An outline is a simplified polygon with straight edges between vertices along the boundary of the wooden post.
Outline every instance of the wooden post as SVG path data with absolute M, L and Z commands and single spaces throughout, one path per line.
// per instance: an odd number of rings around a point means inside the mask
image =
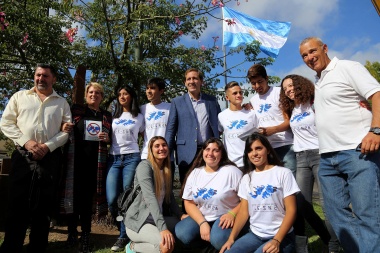
M 73 104 L 79 104 L 83 105 L 84 103 L 85 82 L 86 71 L 86 67 L 82 65 L 79 65 L 76 70 L 75 76 L 74 77 L 74 81 L 72 97 Z

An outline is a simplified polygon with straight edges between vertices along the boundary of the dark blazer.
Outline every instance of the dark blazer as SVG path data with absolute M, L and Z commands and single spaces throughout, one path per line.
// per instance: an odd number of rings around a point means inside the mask
M 188 93 L 175 98 L 171 101 L 171 105 L 169 117 L 167 125 L 165 137 L 171 151 L 176 150 L 177 164 L 185 163 L 190 164 L 196 155 L 197 147 L 197 129 L 198 125 L 197 120 L 193 106 Z M 213 96 L 202 93 L 201 98 L 203 101 L 204 99 L 210 126 L 212 130 L 212 136 L 208 136 L 208 138 L 213 137 L 219 137 L 218 124 L 218 115 L 221 111 L 219 104 L 216 98 Z

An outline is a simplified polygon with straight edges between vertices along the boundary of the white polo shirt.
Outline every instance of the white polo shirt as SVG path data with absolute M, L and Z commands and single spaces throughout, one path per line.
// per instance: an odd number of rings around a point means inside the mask
M 334 57 L 325 70 L 322 71 L 320 79 L 316 81 L 315 90 L 315 99 L 316 123 L 319 141 L 320 153 L 324 153 L 344 150 L 355 149 L 368 132 L 371 125 L 372 117 L 372 112 L 361 105 L 359 102 L 367 99 L 375 93 L 380 91 L 380 84 L 370 74 L 364 66 L 358 62 L 343 60 Z

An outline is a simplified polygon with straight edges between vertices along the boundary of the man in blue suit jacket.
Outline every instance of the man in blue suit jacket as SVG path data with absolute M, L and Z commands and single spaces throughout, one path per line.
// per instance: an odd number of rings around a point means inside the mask
M 198 69 L 192 68 L 185 71 L 185 86 L 187 87 L 188 93 L 175 98 L 171 101 L 171 105 L 169 117 L 167 125 L 165 137 L 171 151 L 176 150 L 176 154 L 177 164 L 179 168 L 180 182 L 183 183 L 186 174 L 198 152 L 201 148 L 203 143 L 208 139 L 212 137 L 219 137 L 218 124 L 218 115 L 221 110 L 217 100 L 214 96 L 201 93 L 201 87 L 203 83 L 203 74 Z

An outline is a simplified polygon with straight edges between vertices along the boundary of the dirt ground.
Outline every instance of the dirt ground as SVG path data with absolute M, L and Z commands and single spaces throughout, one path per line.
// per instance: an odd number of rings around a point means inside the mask
M 104 241 L 104 244 L 109 244 L 111 248 L 113 244 L 117 240 L 119 233 L 117 229 L 117 227 L 108 225 L 96 224 L 92 224 L 91 231 L 92 229 L 91 233 L 95 242 L 98 241 L 97 238 L 102 237 L 102 241 Z M 65 242 L 67 238 L 67 227 L 65 226 L 54 226 L 51 230 L 49 234 L 49 242 Z M 80 228 L 77 229 L 80 231 Z
M 119 234 L 119 232 L 115 226 L 92 223 L 92 230 L 91 234 L 95 249 L 105 249 L 109 248 L 110 249 L 117 239 Z M 65 242 L 67 238 L 67 226 L 62 226 L 56 225 L 50 230 L 49 237 L 49 247 L 47 252 L 78 252 L 71 250 L 65 250 Z M 0 242 L 4 237 L 4 232 L 0 230 Z M 24 245 L 28 244 L 29 238 L 27 235 L 25 239 Z M 78 230 L 80 231 L 80 227 Z

